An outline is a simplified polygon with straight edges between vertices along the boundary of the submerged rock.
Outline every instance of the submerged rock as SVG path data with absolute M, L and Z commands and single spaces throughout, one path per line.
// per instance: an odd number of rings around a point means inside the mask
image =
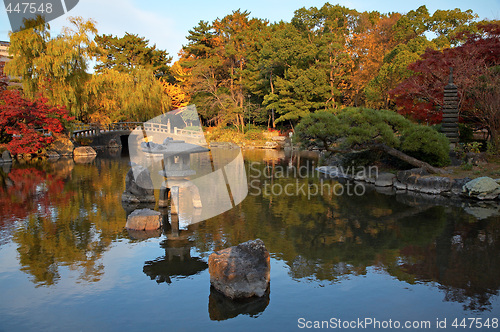
M 60 158 L 60 156 L 58 152 L 50 150 L 52 151 L 47 151 L 47 157 L 50 159 L 55 160 Z
M 91 163 L 96 159 L 96 155 L 90 155 L 88 156 L 74 156 L 73 159 L 75 163 L 80 164 L 84 164 Z
M 226 296 L 232 299 L 253 297 L 254 296 L 261 297 L 265 295 L 270 283 L 270 256 L 262 240 L 256 239 L 222 250 L 212 253 L 209 258 L 209 270 L 211 283 L 214 288 Z
M 231 319 L 240 315 L 247 315 L 251 317 L 256 317 L 265 311 L 270 302 L 269 291 L 267 291 L 265 295 L 261 297 L 254 297 L 235 301 L 228 298 L 216 290 L 211 287 L 209 299 L 208 310 L 210 319 L 214 321 L 221 321 Z

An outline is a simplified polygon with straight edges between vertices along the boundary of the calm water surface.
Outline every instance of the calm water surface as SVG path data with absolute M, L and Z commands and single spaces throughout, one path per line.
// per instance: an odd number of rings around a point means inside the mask
M 430 322 L 434 331 L 438 320 L 450 330 L 469 330 L 451 326 L 456 318 L 460 324 L 464 318 L 491 325 L 479 330 L 493 330 L 500 317 L 500 221 L 498 205 L 481 205 L 434 198 L 395 194 L 366 187 L 364 196 L 337 195 L 327 190 L 309 197 L 299 190 L 291 195 L 278 195 L 280 186 L 312 188 L 322 183 L 313 171 L 304 176 L 283 172 L 291 166 L 302 166 L 311 171 L 317 161 L 313 156 L 286 155 L 276 151 L 245 151 L 244 155 L 250 182 L 249 195 L 239 206 L 223 214 L 197 224 L 189 224 L 189 216 L 173 217 L 163 210 L 166 227 L 161 234 L 132 234 L 124 230 L 127 214 L 120 201 L 129 159 L 121 156 L 102 156 L 86 164 L 65 160 L 0 168 L 0 327 L 0 331 L 80 330 L 91 331 L 163 330 L 168 331 L 282 331 L 298 329 L 309 321 L 349 321 L 366 318 L 382 322 Z M 255 238 L 262 238 L 271 254 L 271 284 L 269 297 L 243 302 L 231 302 L 210 289 L 207 257 L 214 251 Z M 333 186 L 338 182 L 328 179 L 323 182 Z

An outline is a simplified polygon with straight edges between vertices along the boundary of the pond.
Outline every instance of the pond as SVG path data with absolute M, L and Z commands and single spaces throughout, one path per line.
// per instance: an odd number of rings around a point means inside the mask
M 500 221 L 498 206 L 407 194 L 396 194 L 391 190 L 349 186 L 354 191 L 314 190 L 328 184 L 328 188 L 348 188 L 349 184 L 323 178 L 313 171 L 318 161 L 318 156 L 271 150 L 247 150 L 243 152 L 248 179 L 249 195 L 237 206 L 218 216 L 196 223 L 187 223 L 163 210 L 165 227 L 161 233 L 143 236 L 128 232 L 124 227 L 128 212 L 120 204 L 129 163 L 128 156 L 104 154 L 85 163 L 75 163 L 72 159 L 2 167 L 0 174 L 0 331 L 76 330 L 91 331 L 165 330 L 172 331 L 285 331 L 312 327 L 364 329 L 416 327 L 429 330 L 466 330 L 472 325 L 486 330 L 498 328 L 500 313 Z M 271 255 L 271 279 L 269 296 L 248 301 L 230 301 L 211 289 L 207 261 L 212 252 L 256 238 L 262 239 Z M 305 175 L 287 171 L 300 167 L 308 170 Z M 277 188 L 289 188 L 287 195 Z

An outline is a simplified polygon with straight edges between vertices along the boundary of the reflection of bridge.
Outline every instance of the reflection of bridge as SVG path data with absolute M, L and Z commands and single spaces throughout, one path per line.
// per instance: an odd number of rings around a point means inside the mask
M 193 130 L 188 130 L 174 127 L 169 124 L 154 123 L 148 122 L 117 122 L 105 125 L 94 123 L 77 125 L 72 135 L 74 139 L 88 139 L 92 140 L 92 145 L 107 145 L 111 139 L 115 139 L 117 143 L 123 142 L 122 137 L 130 135 L 133 130 L 137 129 L 145 131 L 147 135 L 156 134 L 167 134 L 177 138 L 184 137 L 190 137 L 200 139 L 203 137 L 203 133 L 201 129 L 197 131 Z

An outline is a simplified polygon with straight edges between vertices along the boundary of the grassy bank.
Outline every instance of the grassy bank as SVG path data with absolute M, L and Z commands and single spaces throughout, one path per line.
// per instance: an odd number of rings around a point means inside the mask
M 280 131 L 269 131 L 265 129 L 257 127 L 252 127 L 243 132 L 234 127 L 210 127 L 208 128 L 204 128 L 205 136 L 207 143 L 216 142 L 228 142 L 236 144 L 240 146 L 265 146 L 267 142 L 272 141 L 273 137 L 280 136 Z

